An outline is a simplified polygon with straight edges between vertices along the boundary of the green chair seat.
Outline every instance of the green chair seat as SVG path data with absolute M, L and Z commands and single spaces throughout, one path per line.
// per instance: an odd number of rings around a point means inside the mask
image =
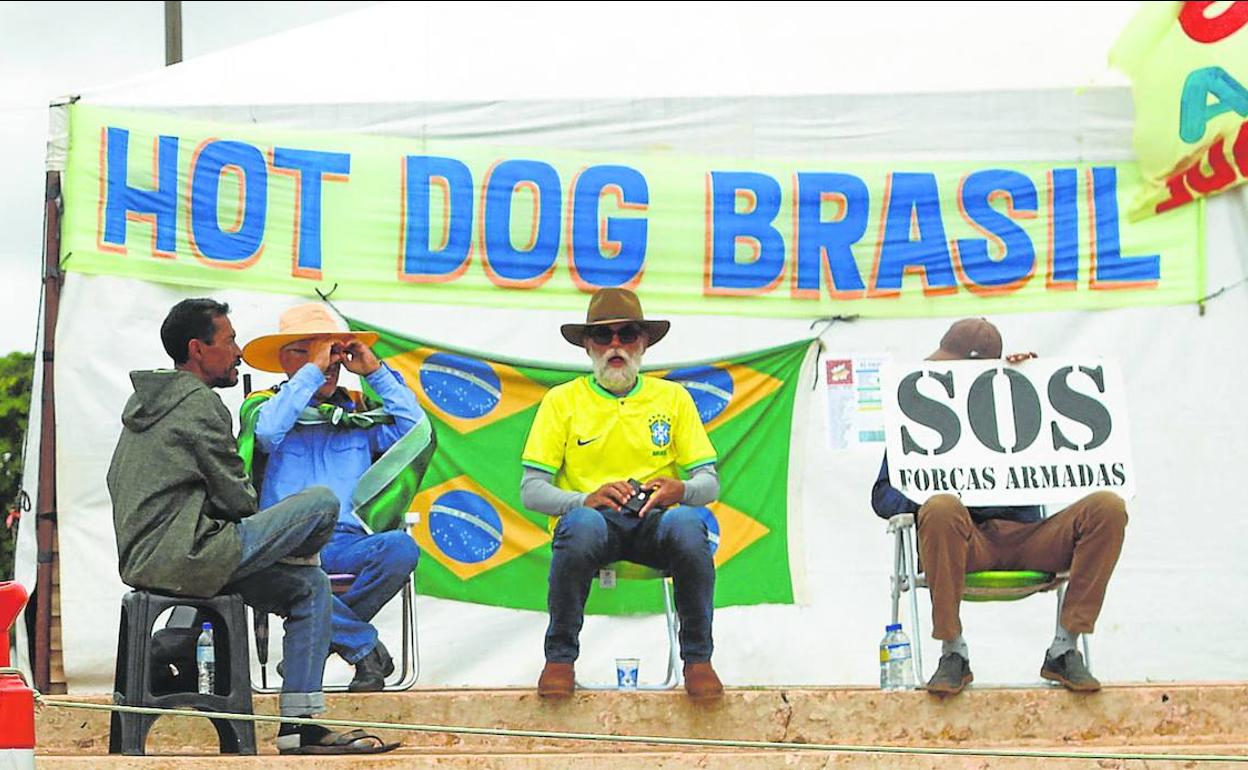
M 965 580 L 964 600 L 973 601 L 994 601 L 1019 599 L 1054 587 L 1057 582 L 1055 573 L 1028 570 L 991 570 L 967 573 Z

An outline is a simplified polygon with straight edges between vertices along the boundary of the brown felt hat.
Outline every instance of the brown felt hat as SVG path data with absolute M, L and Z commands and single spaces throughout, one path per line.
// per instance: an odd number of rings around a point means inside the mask
M 652 346 L 664 337 L 670 329 L 670 322 L 666 320 L 648 320 L 644 319 L 639 299 L 633 291 L 619 288 L 606 288 L 598 291 L 591 297 L 587 311 L 586 324 L 565 324 L 561 326 L 561 333 L 568 342 L 579 347 L 583 347 L 586 334 L 590 327 L 628 322 L 635 322 L 642 327 L 647 337 L 647 346 Z
M 354 332 L 346 329 L 325 306 L 319 303 L 307 303 L 288 309 L 279 317 L 278 333 L 258 337 L 245 344 L 242 353 L 243 359 L 252 367 L 259 370 L 279 373 L 283 371 L 280 363 L 279 354 L 282 347 L 296 341 L 323 336 L 331 336 L 357 339 L 370 348 L 380 338 L 376 332 Z
M 983 318 L 970 318 L 957 321 L 948 330 L 942 338 L 938 349 L 928 357 L 928 360 L 996 359 L 1001 357 L 1003 346 L 1001 334 L 993 324 Z

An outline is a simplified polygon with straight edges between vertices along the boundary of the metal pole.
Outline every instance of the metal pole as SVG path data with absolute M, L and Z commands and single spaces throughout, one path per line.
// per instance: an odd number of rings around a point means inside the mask
M 48 171 L 45 183 L 45 234 L 43 284 L 44 300 L 41 410 L 40 415 L 40 457 L 36 520 L 37 556 L 34 678 L 37 690 L 49 692 L 51 680 L 51 627 L 53 550 L 56 539 L 56 454 L 54 364 L 55 337 L 62 277 L 60 266 L 60 227 L 61 181 L 59 172 Z
M 165 37 L 165 65 L 169 66 L 182 61 L 182 3 L 178 0 L 165 0 L 164 5 Z

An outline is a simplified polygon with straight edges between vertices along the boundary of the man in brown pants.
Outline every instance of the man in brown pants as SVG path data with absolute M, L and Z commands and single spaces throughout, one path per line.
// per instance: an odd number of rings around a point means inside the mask
M 873 509 L 883 518 L 904 513 L 917 513 L 919 558 L 925 570 L 933 607 L 933 637 L 942 641 L 942 656 L 926 690 L 939 695 L 956 695 L 973 679 L 959 614 L 966 573 L 985 570 L 1020 569 L 1070 573 L 1058 629 L 1040 672 L 1043 678 L 1059 682 L 1074 692 L 1099 691 L 1100 683 L 1091 674 L 1077 648 L 1078 634 L 1092 632 L 1103 602 L 1107 585 L 1122 548 L 1127 517 L 1124 501 L 1112 492 L 1102 491 L 1088 495 L 1050 518 L 1043 519 L 1037 506 L 999 506 L 967 508 L 956 495 L 938 494 L 919 506 L 889 484 L 887 456 L 872 492 Z M 1001 358 L 1002 342 L 999 331 L 985 319 L 966 319 L 956 322 L 943 337 L 939 348 L 928 360 L 987 359 Z M 1007 361 L 1015 364 L 1035 355 L 1028 353 L 1006 356 Z

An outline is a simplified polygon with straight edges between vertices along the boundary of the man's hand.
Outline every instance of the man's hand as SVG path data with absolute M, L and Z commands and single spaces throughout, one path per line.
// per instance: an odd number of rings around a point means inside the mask
M 380 369 L 380 362 L 370 348 L 358 339 L 353 338 L 344 348 L 343 364 L 348 371 L 361 376 L 368 376 Z
M 585 507 L 596 508 L 605 507 L 615 511 L 619 511 L 621 506 L 633 494 L 632 489 L 627 481 L 621 481 L 609 482 L 603 485 L 597 490 L 587 496 L 584 503 Z
M 314 338 L 309 344 L 308 355 L 308 361 L 318 367 L 322 373 L 327 373 L 333 365 L 343 362 L 342 342 L 335 338 L 326 336 Z
M 1016 365 L 1030 359 L 1037 358 L 1037 354 L 1033 352 L 1023 352 L 1021 353 L 1014 353 L 1006 355 L 1005 358 L 1006 362 L 1012 365 Z
M 643 517 L 654 507 L 667 508 L 680 502 L 685 492 L 685 485 L 683 481 L 668 477 L 658 477 L 646 483 L 642 488 L 650 490 L 652 493 L 643 506 L 639 513 L 639 517 Z

